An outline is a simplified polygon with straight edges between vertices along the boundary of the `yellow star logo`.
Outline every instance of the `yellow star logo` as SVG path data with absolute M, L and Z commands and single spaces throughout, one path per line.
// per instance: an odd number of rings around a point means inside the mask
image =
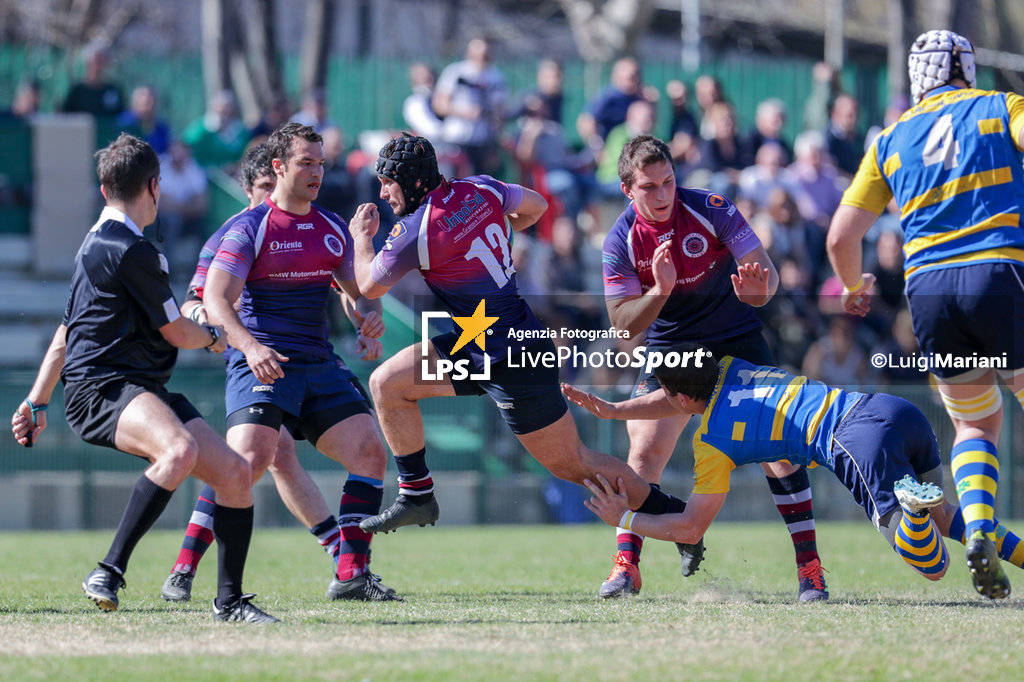
M 471 317 L 452 317 L 453 322 L 462 328 L 460 336 L 451 353 L 455 353 L 474 340 L 481 350 L 485 350 L 484 335 L 488 328 L 500 318 L 496 316 L 486 316 L 485 311 L 485 300 L 482 299 Z

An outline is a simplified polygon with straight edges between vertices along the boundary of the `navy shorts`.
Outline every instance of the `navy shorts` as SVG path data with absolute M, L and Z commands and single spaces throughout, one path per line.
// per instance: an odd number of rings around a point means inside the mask
M 694 341 L 710 350 L 717 362 L 725 355 L 729 355 L 757 365 L 773 365 L 774 361 L 770 348 L 760 330 L 755 330 L 736 337 L 717 341 L 706 342 Z M 640 371 L 630 397 L 635 397 L 653 392 L 659 389 L 660 385 L 653 372 Z
M 66 420 L 73 431 L 87 443 L 116 449 L 115 438 L 118 421 L 125 408 L 134 398 L 143 393 L 151 393 L 169 406 L 182 424 L 203 416 L 182 394 L 169 392 L 161 385 L 146 385 L 134 384 L 127 380 L 113 380 L 102 382 L 68 382 L 65 386 Z
M 1007 359 L 1007 371 L 1024 367 L 1024 266 L 1011 263 L 980 263 L 968 266 L 930 270 L 913 275 L 908 281 L 907 292 L 914 330 L 923 354 L 948 354 L 955 357 L 1003 357 L 1004 352 Z M 946 379 L 965 374 L 964 368 L 934 367 L 931 371 L 938 377 Z
M 941 462 L 935 434 L 925 415 L 913 404 L 901 398 L 882 393 L 865 396 L 853 406 L 835 430 L 833 437 L 834 473 L 850 491 L 877 529 L 880 520 L 900 506 L 893 490 L 894 483 L 909 473 L 919 480 L 921 475 L 940 466 Z
M 558 367 L 530 367 L 530 363 L 519 361 L 520 367 L 511 368 L 504 362 L 490 365 L 490 380 L 450 379 L 457 396 L 488 394 L 495 402 L 507 425 L 515 434 L 529 434 L 557 422 L 567 412 L 568 406 L 561 392 Z M 452 360 L 471 359 L 466 347 L 453 355 L 446 350 L 454 347 L 460 334 L 455 331 L 431 338 L 433 345 L 441 358 Z M 522 350 L 520 354 L 555 353 L 555 347 L 550 339 L 542 339 Z
M 303 419 L 308 416 L 346 406 L 344 410 L 352 415 L 356 412 L 367 412 L 363 397 L 350 380 L 350 373 L 342 369 L 334 357 L 319 362 L 297 363 L 293 353 L 291 361 L 281 365 L 285 376 L 271 384 L 263 384 L 254 376 L 242 353 L 235 353 L 228 367 L 225 394 L 226 412 L 229 418 L 235 413 L 251 406 L 268 403 L 276 406 L 287 416 Z M 360 408 L 352 413 L 350 403 L 359 403 Z

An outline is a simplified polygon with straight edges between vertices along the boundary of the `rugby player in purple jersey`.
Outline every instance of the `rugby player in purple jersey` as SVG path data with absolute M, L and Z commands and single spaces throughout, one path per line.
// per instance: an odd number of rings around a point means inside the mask
M 637 136 L 624 146 L 618 165 L 622 191 L 631 201 L 605 239 L 602 257 L 607 307 L 613 327 L 629 331 L 631 338 L 644 333 L 647 349 L 657 349 L 683 341 L 703 344 L 718 357 L 729 355 L 762 365 L 774 362 L 753 307 L 765 306 L 778 288 L 778 275 L 762 244 L 733 203 L 721 195 L 707 190 L 677 187 L 670 151 L 665 143 L 651 136 Z M 792 537 L 798 567 L 799 599 L 806 602 L 828 598 L 818 554 L 810 484 L 805 468 L 785 462 L 766 462 L 762 464 L 775 503 Z M 652 372 L 641 370 L 631 396 L 641 396 L 657 419 L 630 420 L 626 423 L 630 439 L 629 465 L 645 480 L 657 485 L 687 420 L 671 407 Z M 617 529 L 617 550 L 614 567 L 599 592 L 605 598 L 637 593 L 641 582 L 638 566 L 643 536 L 622 528 Z M 693 575 L 704 555 L 703 539 L 693 544 L 679 544 L 683 576 Z
M 431 474 L 426 464 L 423 423 L 418 401 L 430 397 L 489 394 L 509 427 L 532 456 L 559 478 L 578 483 L 597 472 L 623 478 L 631 507 L 656 514 L 682 510 L 684 503 L 641 480 L 623 461 L 585 447 L 559 388 L 558 367 L 525 361 L 528 355 L 555 353 L 550 338 L 536 338 L 543 327 L 518 293 L 510 252 L 513 233 L 534 224 L 547 208 L 547 202 L 533 190 L 485 176 L 448 180 L 440 176 L 433 147 L 427 139 L 406 134 L 382 147 L 376 166 L 383 198 L 399 218 L 380 253 L 375 253 L 372 240 L 380 225 L 376 205 L 360 205 L 350 225 L 355 245 L 355 272 L 362 294 L 378 299 L 412 269 L 419 269 L 428 286 L 463 329 L 407 347 L 381 365 L 370 378 L 370 388 L 384 435 L 394 454 L 399 474 L 400 495 L 394 504 L 378 516 L 362 521 L 362 529 L 383 533 L 404 525 L 433 523 L 439 515 Z M 438 367 L 441 359 L 466 366 L 468 377 L 439 372 L 440 377 L 428 378 L 422 372 L 423 366 Z

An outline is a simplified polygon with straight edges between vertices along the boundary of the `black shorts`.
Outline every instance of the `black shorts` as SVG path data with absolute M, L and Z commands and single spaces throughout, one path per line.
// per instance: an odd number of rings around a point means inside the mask
M 912 276 L 907 282 L 907 294 L 915 333 L 924 356 L 934 354 L 965 358 L 975 355 L 1006 359 L 1006 370 L 1016 370 L 1024 366 L 1024 266 L 1014 263 L 980 263 L 971 265 L 923 271 Z M 939 378 L 950 379 L 975 373 L 958 367 L 933 366 L 931 372 Z
M 65 408 L 67 422 L 74 432 L 88 443 L 116 449 L 115 438 L 117 425 L 122 412 L 133 399 L 143 393 L 151 393 L 168 405 L 180 421 L 184 424 L 203 415 L 181 394 L 168 392 L 162 385 L 143 386 L 126 380 L 115 380 L 100 382 L 70 382 L 65 385 Z
M 490 365 L 490 380 L 450 379 L 457 396 L 488 394 L 495 402 L 505 422 L 514 433 L 524 435 L 540 430 L 558 421 L 569 409 L 561 392 L 558 367 L 531 366 L 520 359 L 518 368 L 510 368 L 506 362 Z M 454 360 L 470 358 L 468 351 L 464 348 L 453 355 L 445 350 L 452 348 L 460 335 L 455 332 L 437 336 L 431 339 L 435 349 L 441 358 Z M 527 353 L 555 353 L 554 345 L 550 339 L 543 339 L 525 348 L 520 355 L 521 359 Z

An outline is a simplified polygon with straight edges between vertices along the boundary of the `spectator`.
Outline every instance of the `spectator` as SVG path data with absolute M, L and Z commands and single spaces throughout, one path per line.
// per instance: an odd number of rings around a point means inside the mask
M 291 116 L 291 121 L 313 128 L 318 134 L 322 134 L 325 129 L 336 125 L 328 116 L 326 92 L 321 88 L 314 88 L 307 92 L 303 99 L 302 108 Z
M 207 176 L 196 162 L 188 145 L 180 141 L 175 141 L 170 144 L 169 152 L 160 158 L 160 183 L 162 190 L 160 202 L 160 219 L 156 238 L 161 239 L 161 233 L 166 244 L 163 249 L 168 261 L 171 279 L 192 275 L 194 255 L 199 249 L 191 244 L 205 236 L 204 224 L 208 206 Z
M 685 177 L 685 171 L 699 160 L 698 139 L 698 123 L 688 106 L 688 89 L 685 83 L 679 80 L 670 80 L 666 85 L 666 93 L 670 101 L 671 111 L 671 118 L 669 132 L 669 146 L 674 161 L 684 172 L 677 171 L 678 177 Z
M 854 327 L 856 321 L 851 316 L 841 314 L 832 316 L 827 334 L 811 344 L 804 359 L 802 371 L 808 378 L 826 383 L 830 385 L 855 390 L 865 386 L 867 368 L 866 355 L 857 343 Z
M 539 63 L 536 78 L 536 94 L 544 101 L 549 119 L 563 125 L 564 75 L 562 64 L 552 59 L 544 59 Z
M 34 80 L 23 81 L 17 88 L 10 107 L 0 114 L 0 119 L 19 119 L 27 122 L 39 112 L 41 89 L 39 82 Z
M 655 106 L 643 98 L 629 105 L 624 122 L 610 131 L 601 154 L 596 173 L 597 182 L 603 196 L 621 201 L 623 197 L 618 169 L 619 157 L 626 143 L 637 136 L 651 134 L 655 125 Z
M 832 215 L 838 206 L 847 182 L 842 179 L 826 157 L 826 143 L 824 134 L 815 130 L 807 130 L 797 136 L 794 146 L 796 160 L 786 170 L 786 180 L 794 190 L 799 209 L 804 218 L 813 222 L 823 230 L 827 230 Z
M 424 62 L 415 62 L 410 66 L 409 75 L 411 94 L 407 96 L 403 104 L 403 116 L 406 124 L 414 134 L 430 138 L 437 137 L 440 133 L 443 123 L 434 110 L 431 104 L 436 80 L 434 70 Z
M 157 115 L 157 109 L 158 101 L 155 89 L 148 85 L 139 85 L 132 92 L 129 109 L 118 115 L 116 122 L 119 127 L 129 131 L 148 142 L 160 157 L 169 151 L 172 135 L 169 125 Z
M 864 147 L 863 139 L 857 132 L 858 103 L 856 99 L 849 95 L 843 94 L 836 98 L 831 109 L 830 120 L 826 135 L 828 151 L 840 172 L 847 176 L 852 177 L 856 172 L 863 154 Z
M 785 152 L 781 146 L 773 141 L 761 146 L 756 153 L 754 160 L 754 164 L 743 169 L 740 173 L 738 183 L 739 196 L 750 200 L 758 210 L 768 207 L 770 194 L 776 189 L 784 186 L 783 175 Z
M 259 119 L 249 132 L 251 142 L 256 143 L 265 142 L 272 132 L 288 121 L 289 117 L 293 110 L 289 98 L 283 94 L 279 94 L 272 99 L 269 107 L 262 112 Z
M 523 183 L 541 193 L 551 203 L 549 195 L 556 196 L 565 214 L 574 219 L 590 202 L 594 183 L 592 171 L 587 168 L 585 162 L 570 149 L 562 125 L 548 117 L 546 101 L 537 95 L 530 95 L 525 100 L 522 113 L 517 122 L 518 128 L 514 152 L 523 176 Z M 543 223 L 552 211 L 549 206 L 549 210 L 541 219 Z
M 595 152 L 600 149 L 611 130 L 625 122 L 629 106 L 637 101 L 644 99 L 641 71 L 638 63 L 634 58 L 621 58 L 612 66 L 611 81 L 577 118 L 577 130 L 581 139 Z
M 603 285 L 601 278 L 601 253 L 582 238 L 574 219 L 563 215 L 554 221 L 550 246 L 539 260 L 542 289 L 547 295 L 550 308 L 554 314 L 554 319 L 545 319 L 545 323 L 554 328 L 595 329 L 602 327 L 604 304 L 602 295 Z
M 213 97 L 205 114 L 188 125 L 183 134 L 183 139 L 192 149 L 196 162 L 205 169 L 212 166 L 227 167 L 234 166 L 241 157 L 249 140 L 249 134 L 238 115 L 235 97 L 231 91 L 222 90 Z
M 700 158 L 699 167 L 712 173 L 708 188 L 731 197 L 735 196 L 740 172 L 755 161 L 745 142 L 737 135 L 735 113 L 733 106 L 725 102 L 717 102 L 711 106 L 706 115 L 705 120 L 713 134 L 712 138 L 703 140 L 700 144 Z
M 785 188 L 779 186 L 771 190 L 766 199 L 765 209 L 752 217 L 750 222 L 773 262 L 792 261 L 800 271 L 807 273 L 806 286 L 800 290 L 811 290 L 816 284 L 815 262 L 811 257 L 814 234 L 821 232 L 815 227 L 807 224 L 800 214 L 793 198 Z M 823 256 L 824 244 L 821 240 L 817 253 Z
M 356 176 L 346 167 L 344 135 L 340 128 L 332 126 L 324 129 L 322 134 L 323 140 L 324 161 L 323 174 L 317 204 L 322 207 L 334 212 L 347 221 L 353 216 L 356 208 L 364 197 L 359 196 Z
M 824 131 L 828 125 L 829 115 L 834 101 L 841 91 L 839 80 L 839 72 L 832 66 L 825 62 L 818 62 L 812 69 L 812 93 L 805 102 L 803 124 L 804 130 L 813 130 Z
M 758 104 L 755 115 L 755 126 L 748 136 L 747 142 L 750 152 L 755 155 L 762 145 L 769 143 L 775 143 L 784 151 L 782 165 L 789 165 L 792 161 L 792 149 L 786 140 L 782 136 L 782 132 L 786 119 L 786 111 L 784 103 L 779 98 L 770 98 L 762 101 Z
M 443 119 L 442 138 L 445 142 L 459 146 L 467 155 L 471 172 L 475 174 L 497 174 L 500 167 L 498 135 L 504 120 L 504 112 L 507 96 L 506 77 L 492 63 L 492 56 L 489 43 L 480 37 L 469 41 L 464 60 L 450 64 L 441 72 L 433 97 L 433 109 Z
M 880 314 L 885 320 L 887 326 L 897 311 L 905 306 L 904 293 L 905 286 L 904 271 L 903 239 L 901 230 L 885 229 L 879 234 L 874 251 L 874 263 L 869 270 L 876 278 L 871 311 L 871 315 Z
M 710 75 L 702 75 L 696 79 L 694 86 L 696 99 L 701 112 L 701 121 L 699 127 L 700 136 L 704 139 L 711 139 L 714 135 L 711 122 L 708 118 L 708 113 L 714 104 L 725 102 L 721 83 L 714 77 Z
M 110 61 L 109 53 L 106 48 L 96 45 L 86 47 L 84 54 L 85 68 L 83 80 L 71 86 L 61 108 L 65 113 L 88 113 L 94 116 L 112 118 L 124 111 L 124 95 L 119 85 L 105 79 L 105 73 Z
M 779 367 L 799 371 L 806 355 L 810 342 L 815 336 L 819 321 L 819 315 L 810 295 L 811 287 L 811 272 L 792 259 L 781 260 L 779 269 L 780 285 L 776 295 L 763 307 L 758 309 L 758 315 L 765 324 L 765 333 L 775 361 Z M 761 233 L 755 225 L 755 232 L 761 238 Z
M 892 322 L 891 333 L 872 349 L 872 354 L 883 354 L 888 361 L 875 371 L 874 376 L 877 383 L 884 385 L 899 383 L 920 383 L 927 375 L 916 367 L 915 357 L 919 352 L 920 348 L 913 330 L 913 324 L 909 308 L 904 307 L 897 312 Z

